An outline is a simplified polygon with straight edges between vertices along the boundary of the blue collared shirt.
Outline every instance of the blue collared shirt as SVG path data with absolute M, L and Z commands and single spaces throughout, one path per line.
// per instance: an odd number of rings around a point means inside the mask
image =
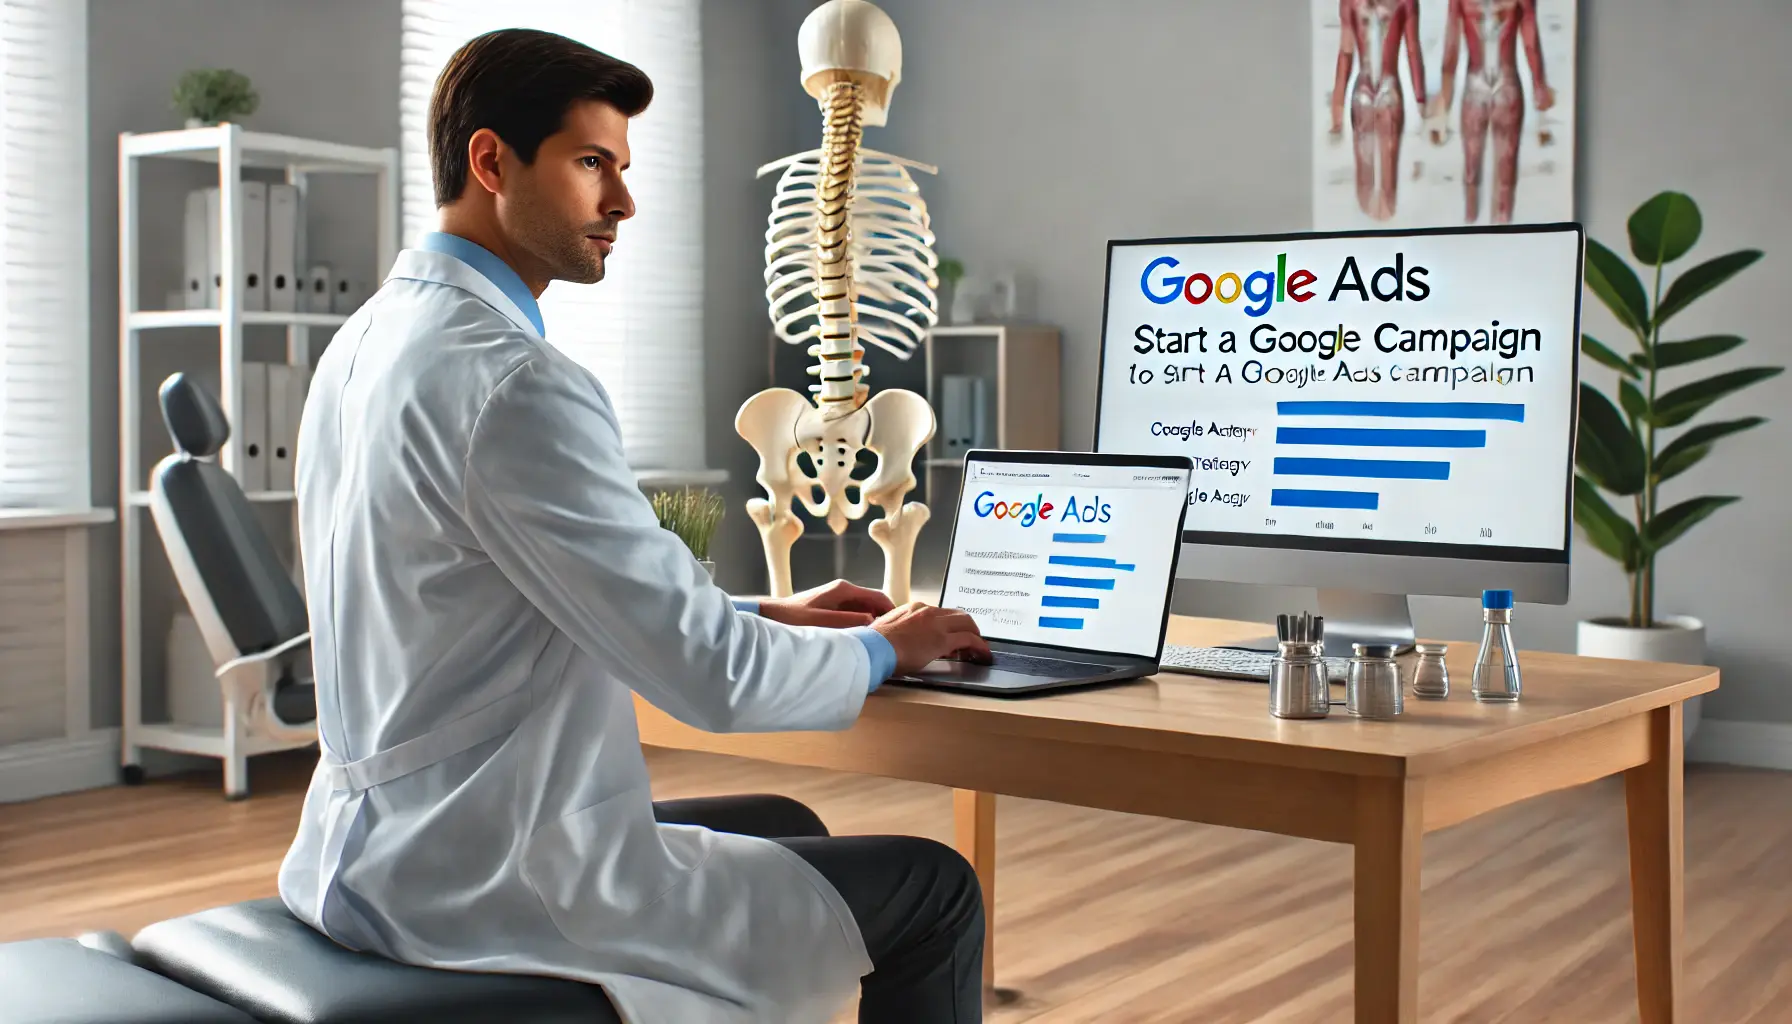
M 431 232 L 422 239 L 419 248 L 453 257 L 473 268 L 501 290 L 530 321 L 539 335 L 545 338 L 545 327 L 537 300 L 513 268 L 487 249 L 463 237 L 443 232 Z M 845 631 L 861 641 L 871 662 L 870 687 L 873 691 L 895 671 L 897 657 L 886 637 L 869 627 L 856 627 Z M 734 607 L 741 612 L 758 614 L 758 602 L 747 599 L 733 599 Z

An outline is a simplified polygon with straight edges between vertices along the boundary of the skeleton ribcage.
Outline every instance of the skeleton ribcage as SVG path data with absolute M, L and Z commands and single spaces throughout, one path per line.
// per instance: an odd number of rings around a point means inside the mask
M 854 306 L 861 344 L 873 344 L 904 360 L 912 354 L 938 319 L 936 261 L 927 208 L 907 168 L 935 173 L 935 168 L 861 147 L 857 157 L 855 190 L 848 222 L 852 237 L 850 248 L 856 296 Z M 821 170 L 821 149 L 797 154 L 761 168 L 760 175 L 784 166 L 768 220 L 765 279 L 768 308 L 775 331 L 783 341 L 794 344 L 812 340 L 816 323 L 817 242 L 820 220 L 816 197 Z

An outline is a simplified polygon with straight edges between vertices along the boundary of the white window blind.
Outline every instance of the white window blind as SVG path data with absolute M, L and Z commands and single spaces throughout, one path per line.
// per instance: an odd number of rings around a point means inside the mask
M 409 245 L 437 226 L 427 145 L 427 110 L 435 79 L 448 58 L 462 43 L 488 30 L 510 27 L 536 28 L 565 35 L 639 67 L 653 80 L 655 95 L 648 109 L 630 122 L 631 167 L 624 177 L 637 203 L 637 216 L 621 224 L 616 251 L 606 261 L 606 278 L 596 285 L 552 284 L 540 300 L 549 341 L 598 375 L 618 410 L 629 463 L 635 469 L 699 470 L 704 469 L 702 323 L 702 141 L 700 0 L 403 0 L 402 13 L 401 108 L 404 237 Z
M 89 322 L 86 4 L 57 0 L 0 0 L 0 507 L 86 508 L 90 503 Z

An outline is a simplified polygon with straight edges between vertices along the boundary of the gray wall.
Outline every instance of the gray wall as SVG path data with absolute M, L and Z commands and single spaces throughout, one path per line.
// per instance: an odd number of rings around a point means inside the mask
M 976 0 L 883 0 L 903 34 L 904 72 L 887 129 L 869 131 L 868 144 L 940 166 L 939 178 L 923 181 L 941 248 L 977 268 L 1013 267 L 1036 279 L 1036 315 L 1064 331 L 1064 445 L 1086 449 L 1091 435 L 1105 239 L 1145 235 L 1301 230 L 1312 226 L 1308 179 L 1309 0 Z M 1754 341 L 1735 361 L 1787 362 L 1788 291 L 1777 283 L 1792 219 L 1783 186 L 1792 151 L 1783 101 L 1792 93 L 1792 10 L 1778 0 L 1717 0 L 1692 6 L 1663 0 L 1582 0 L 1580 215 L 1593 235 L 1623 250 L 1624 219 L 1635 205 L 1663 187 L 1686 190 L 1704 206 L 1706 256 L 1749 245 L 1768 250 L 1768 259 L 1683 318 L 1680 332 L 1741 333 Z M 1783 474 L 1759 472 L 1792 444 L 1792 421 L 1781 419 L 1729 443 L 1670 487 L 1675 497 L 1714 492 L 1745 495 L 1660 557 L 1660 610 L 1707 620 L 1713 661 L 1726 675 L 1707 713 L 1733 719 L 1792 721 L 1783 621 L 1792 557 L 1782 524 L 1792 485 Z M 1624 578 L 1602 555 L 1578 547 L 1569 606 L 1520 608 L 1515 629 L 1526 646 L 1571 650 L 1576 619 L 1624 610 Z M 1215 615 L 1257 616 L 1312 597 L 1307 592 L 1201 585 L 1180 596 L 1182 610 Z M 1423 633 L 1450 638 L 1478 638 L 1478 611 L 1473 601 L 1417 598 L 1414 612 Z M 1792 397 L 1791 375 L 1718 407 L 1733 415 L 1784 409 Z M 1610 315 L 1595 306 L 1586 317 L 1589 332 L 1616 339 Z

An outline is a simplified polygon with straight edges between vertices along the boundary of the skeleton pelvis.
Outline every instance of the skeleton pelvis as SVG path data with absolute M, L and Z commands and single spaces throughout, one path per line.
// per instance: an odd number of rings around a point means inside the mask
M 894 510 L 915 484 L 911 462 L 936 429 L 932 410 L 920 396 L 899 389 L 875 394 L 859 408 L 828 418 L 802 395 L 788 389 L 776 388 L 759 392 L 745 402 L 736 417 L 737 432 L 755 449 L 761 462 L 757 478 L 775 509 L 782 511 L 796 498 L 814 516 L 825 518 L 833 532 L 842 533 L 848 521 L 861 519 L 871 504 Z M 870 450 L 878 459 L 872 475 L 856 483 L 851 476 L 860 450 Z M 807 453 L 815 472 L 805 472 L 797 460 L 798 453 Z M 848 500 L 848 488 L 858 489 L 857 501 Z

